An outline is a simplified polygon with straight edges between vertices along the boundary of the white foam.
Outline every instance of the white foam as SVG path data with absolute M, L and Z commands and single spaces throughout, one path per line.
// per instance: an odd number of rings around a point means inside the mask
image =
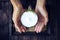
M 36 25 L 37 21 L 38 21 L 38 17 L 35 12 L 29 11 L 25 12 L 24 12 L 21 17 L 21 22 L 24 26 L 28 27 L 32 27 L 32 26 Z

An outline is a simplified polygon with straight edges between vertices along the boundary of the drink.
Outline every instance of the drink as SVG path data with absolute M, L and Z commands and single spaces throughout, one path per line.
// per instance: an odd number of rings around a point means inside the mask
M 30 10 L 31 11 L 25 11 L 21 16 L 21 21 L 22 25 L 26 27 L 27 29 L 27 31 L 34 31 L 34 27 L 37 23 L 38 19 L 38 17 L 36 13 Z

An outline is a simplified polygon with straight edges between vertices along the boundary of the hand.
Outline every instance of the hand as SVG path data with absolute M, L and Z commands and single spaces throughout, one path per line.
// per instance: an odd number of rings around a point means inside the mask
M 22 9 L 23 10 L 22 8 L 21 10 L 19 9 L 15 10 L 13 13 L 13 17 L 12 18 L 15 28 L 17 32 L 21 33 L 26 31 L 26 28 L 22 25 L 20 21 L 21 13 L 23 13 Z M 19 12 L 19 10 L 20 10 L 20 11 Z
M 35 29 L 36 33 L 38 33 L 42 31 L 45 25 L 45 18 L 43 16 L 39 15 L 38 16 L 38 22 L 36 26 L 35 25 Z
M 39 11 L 37 11 L 37 15 L 38 15 L 38 22 L 37 22 L 37 25 L 35 26 L 35 30 L 38 33 L 42 31 L 45 25 L 46 26 L 48 22 L 48 15 L 47 14 L 45 14 L 44 16 L 41 13 L 39 13 Z M 47 17 L 45 17 L 45 15 L 47 15 Z M 43 11 L 44 12 L 44 11 Z M 44 14 L 44 13 L 43 14 Z
M 18 20 L 16 23 L 14 23 L 15 28 L 17 32 L 21 33 L 26 31 L 26 28 L 22 25 L 21 24 Z
M 45 25 L 46 26 L 48 22 L 48 14 L 45 7 L 45 0 L 37 0 L 37 2 L 36 6 L 35 11 L 38 15 L 39 19 L 38 17 L 38 22 L 35 28 L 35 31 L 38 33 L 42 31 Z
M 20 18 L 22 11 L 23 13 L 23 8 L 21 2 L 20 4 L 19 0 L 10 0 L 13 6 L 14 11 L 13 12 L 13 17 L 12 18 L 16 31 L 20 33 L 23 32 L 27 31 L 26 30 L 26 28 L 25 27 L 21 25 Z

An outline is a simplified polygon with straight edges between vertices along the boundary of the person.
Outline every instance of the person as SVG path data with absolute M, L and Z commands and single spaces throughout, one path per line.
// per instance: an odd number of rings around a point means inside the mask
M 46 0 L 35 0 L 33 1 L 33 0 L 30 0 L 30 1 L 29 0 L 10 0 L 13 6 L 13 16 L 12 16 L 12 19 L 14 23 L 14 25 L 17 32 L 22 33 L 22 32 L 26 32 L 26 28 L 21 24 L 21 22 L 20 22 L 20 18 L 22 14 L 27 9 L 28 6 L 31 5 L 32 9 L 37 13 L 39 19 L 38 20 L 37 24 L 36 25 L 34 30 L 37 33 L 41 32 L 42 31 L 44 26 L 46 26 L 48 22 L 48 13 L 45 6 L 45 2 Z M 34 7 L 36 7 L 34 8 Z M 35 3 L 36 3 L 36 4 Z M 35 4 L 35 5 L 34 5 Z

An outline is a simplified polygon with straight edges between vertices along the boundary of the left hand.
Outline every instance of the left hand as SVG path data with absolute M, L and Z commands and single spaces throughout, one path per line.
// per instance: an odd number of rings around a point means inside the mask
M 45 25 L 45 18 L 41 15 L 39 13 L 38 17 L 38 21 L 35 27 L 35 31 L 38 33 L 42 31 Z
M 45 7 L 45 0 L 37 0 L 37 2 L 36 6 L 35 11 L 38 15 L 38 22 L 36 26 L 35 27 L 35 31 L 38 33 L 42 31 L 45 25 L 46 26 L 48 22 L 48 14 Z

